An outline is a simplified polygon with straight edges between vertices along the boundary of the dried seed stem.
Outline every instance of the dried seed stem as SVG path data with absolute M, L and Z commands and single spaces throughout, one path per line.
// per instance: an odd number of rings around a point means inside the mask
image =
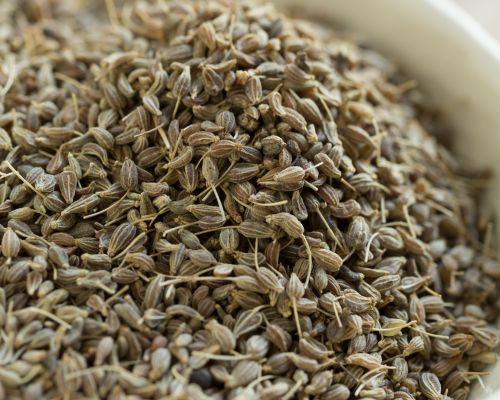
M 213 354 L 201 351 L 194 351 L 193 350 L 192 355 L 209 359 L 213 360 L 228 361 L 237 361 L 246 359 L 250 359 L 254 356 L 250 355 L 227 355 Z
M 107 12 L 110 20 L 111 24 L 115 26 L 119 26 L 119 20 L 117 11 L 114 2 L 114 0 L 105 0 Z
M 138 236 L 134 238 L 128 246 L 121 252 L 117 255 L 112 258 L 112 260 L 116 260 L 122 257 L 140 240 L 145 236 L 146 236 L 146 232 L 141 232 Z
M 254 257 L 254 259 L 257 272 L 258 270 L 259 272 L 260 268 L 258 260 L 258 238 L 255 239 Z
M 42 315 L 52 320 L 67 329 L 71 329 L 71 325 L 67 323 L 55 315 L 43 309 L 35 307 L 30 307 L 22 309 L 13 312 L 14 315 L 23 312 L 31 312 L 37 314 Z
M 179 373 L 178 368 L 179 365 L 178 364 L 171 368 L 171 371 L 175 378 L 179 381 L 184 384 L 188 384 L 188 380 L 184 376 Z
M 294 396 L 297 391 L 301 386 L 303 384 L 301 381 L 297 381 L 294 385 L 282 398 L 282 400 L 289 400 L 294 397 Z
M 127 215 L 125 214 L 115 219 L 108 222 L 105 222 L 107 223 L 103 225 L 106 227 L 108 227 L 113 225 L 122 220 L 127 218 Z M 136 221 L 139 222 L 141 221 Z
M 251 206 L 240 201 L 238 198 L 231 194 L 232 197 L 237 203 L 246 208 L 251 209 Z
M 407 323 L 396 327 L 382 328 L 372 328 L 372 331 L 381 332 L 382 334 L 385 332 L 392 332 L 396 330 L 401 330 L 408 327 L 413 327 L 416 323 L 417 322 L 413 320 Z
M 162 123 L 148 130 L 143 131 L 138 134 L 137 134 L 133 137 L 137 138 L 154 132 L 165 126 L 165 122 L 162 122 Z
M 376 374 L 371 377 L 367 381 L 363 381 L 364 377 L 364 376 L 359 379 L 363 382 L 358 386 L 358 387 L 354 394 L 356 396 L 358 396 L 362 389 L 367 386 L 370 382 L 371 381 L 378 377 L 378 375 L 382 376 L 385 374 L 379 373 L 377 374 Z M 368 372 L 366 375 L 370 374 L 374 372 L 378 372 L 378 368 Z
M 160 286 L 167 286 L 174 285 L 182 283 L 207 282 L 233 281 L 238 278 L 222 277 L 215 277 L 193 276 L 181 276 L 161 283 Z
M 109 304 L 113 302 L 114 300 L 119 298 L 129 290 L 129 286 L 127 285 L 123 287 L 118 291 L 108 298 L 105 300 L 106 304 Z
M 256 379 L 250 383 L 247 387 L 250 388 L 252 388 L 257 385 L 261 382 L 272 379 L 276 377 L 275 375 L 264 375 Z
M 8 71 L 7 80 L 4 87 L 0 90 L 0 96 L 3 100 L 3 98 L 9 91 L 12 87 L 15 81 L 17 74 L 17 70 L 15 56 L 14 54 L 8 54 L 6 58 L 7 58 L 7 69 Z
M 308 256 L 308 269 L 306 279 L 304 284 L 304 288 L 307 289 L 312 272 L 313 263 L 312 258 L 312 253 L 308 242 L 305 236 L 301 235 L 302 240 L 306 248 L 306 249 Z
M 210 186 L 197 196 L 196 199 L 198 199 L 203 196 L 202 201 L 206 201 L 207 198 L 210 191 L 210 190 L 214 190 L 211 188 L 213 187 L 217 188 L 220 184 L 222 184 L 227 175 L 236 164 L 236 162 L 232 161 L 230 165 L 219 179 L 219 181 L 214 185 Z
M 104 209 L 100 210 L 99 211 L 92 214 L 85 215 L 83 218 L 85 219 L 89 219 L 105 213 L 118 205 L 124 200 L 129 193 L 129 191 L 127 191 L 120 199 L 113 203 L 109 206 Z
M 211 184 L 212 190 L 213 192 L 219 207 L 221 216 L 225 221 L 226 218 L 226 214 L 225 216 L 224 208 L 218 194 L 216 189 L 213 184 L 212 186 Z
M 86 91 L 90 89 L 89 87 L 84 85 L 76 80 L 64 74 L 59 72 L 55 72 L 54 75 L 55 78 L 60 80 L 71 84 L 82 91 L 82 92 Z
M 297 302 L 295 298 L 293 298 L 291 299 L 292 303 L 292 307 L 295 321 L 298 334 L 299 338 L 301 338 L 303 337 L 301 328 L 300 323 L 297 306 Z
M 226 229 L 236 229 L 239 227 L 235 225 L 231 225 L 233 226 L 224 226 L 208 230 L 206 230 L 194 233 L 197 235 L 197 236 L 212 232 L 214 232 Z
M 318 188 L 314 185 L 307 181 L 304 181 L 304 186 L 306 186 L 316 192 L 318 191 Z
M 367 263 L 370 252 L 370 248 L 373 241 L 379 234 L 379 232 L 375 232 L 377 233 L 372 234 L 367 243 L 365 250 L 365 255 L 364 262 Z
M 343 178 L 342 179 L 341 177 L 340 182 L 343 184 L 350 190 L 354 192 L 355 193 L 357 193 L 358 192 L 356 188 L 353 186 L 347 181 Z
M 433 334 L 429 332 L 418 329 L 413 326 L 409 326 L 409 328 L 423 335 L 439 339 L 443 339 L 448 340 L 449 338 L 449 336 L 443 335 Z M 416 323 L 415 321 L 414 323 Z
M 41 192 L 37 190 L 25 179 L 22 176 L 10 163 L 9 161 L 4 160 L 5 165 L 11 170 L 13 174 L 14 174 L 25 184 L 34 192 L 40 196 L 40 197 L 44 198 L 47 196 Z
M 249 200 L 252 204 L 256 206 L 269 207 L 285 205 L 288 203 L 288 200 L 284 200 L 272 203 L 259 203 L 256 201 L 252 199 L 249 199 Z M 238 201 L 239 203 L 243 205 L 242 203 Z M 247 206 L 245 205 L 245 207 L 249 207 Z
M 175 119 L 180 105 L 181 100 L 181 96 L 178 96 L 176 100 L 176 102 L 172 115 L 172 119 Z
M 86 375 L 92 374 L 98 372 L 115 372 L 123 376 L 128 376 L 132 378 L 132 379 L 136 377 L 131 373 L 120 366 L 112 365 L 100 365 L 102 366 L 97 366 L 83 369 L 64 375 L 65 380 L 71 380 L 79 378 Z
M 325 100 L 323 95 L 319 95 L 318 98 L 326 113 L 329 121 L 334 121 L 334 118 L 329 107 L 328 106 Z
M 438 293 L 427 286 L 425 286 L 422 288 L 430 294 L 437 297 L 441 297 L 443 296 L 439 293 Z
M 343 247 L 339 240 L 329 225 L 319 208 L 316 208 L 316 212 L 318 216 L 319 217 L 328 233 L 339 247 L 346 253 L 346 251 Z
M 163 232 L 162 235 L 164 237 L 168 234 L 176 231 L 182 229 L 192 226 L 196 225 L 199 223 L 197 222 L 193 222 L 186 224 L 177 226 L 169 229 Z
M 385 224 L 386 222 L 386 212 L 385 201 L 385 197 L 383 196 L 381 196 L 380 201 L 380 212 L 382 224 Z
M 407 221 L 411 236 L 414 238 L 417 238 L 414 227 L 411 221 L 411 217 L 410 217 L 407 205 L 403 205 L 403 211 L 406 221 Z

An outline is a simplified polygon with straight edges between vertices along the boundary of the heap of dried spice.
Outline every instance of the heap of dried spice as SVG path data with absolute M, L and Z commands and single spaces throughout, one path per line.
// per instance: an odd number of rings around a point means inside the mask
M 391 63 L 365 46 L 321 26 L 285 17 L 268 4 L 247 0 L 171 1 L 128 1 L 122 7 L 106 1 L 111 23 L 72 12 L 68 1 L 28 0 L 1 3 L 0 18 L 0 399 L 121 399 L 346 400 L 350 399 L 463 400 L 489 364 L 495 363 L 499 335 L 491 326 L 499 314 L 498 284 L 500 264 L 492 246 L 492 217 L 477 205 L 487 174 L 464 168 L 428 133 L 441 124 L 422 107 L 421 98 Z

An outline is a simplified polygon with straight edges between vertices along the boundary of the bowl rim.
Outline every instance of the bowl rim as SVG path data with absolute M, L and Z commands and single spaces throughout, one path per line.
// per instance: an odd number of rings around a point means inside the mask
M 468 41 L 473 41 L 480 46 L 480 48 L 484 54 L 488 56 L 496 63 L 500 65 L 500 42 L 496 39 L 473 17 L 462 7 L 452 0 L 421 0 L 425 3 L 453 23 L 462 30 Z

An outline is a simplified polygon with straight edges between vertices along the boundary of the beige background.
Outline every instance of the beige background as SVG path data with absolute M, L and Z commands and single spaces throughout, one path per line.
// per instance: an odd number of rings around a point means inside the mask
M 500 40 L 500 0 L 455 0 L 460 5 L 471 15 L 498 40 Z

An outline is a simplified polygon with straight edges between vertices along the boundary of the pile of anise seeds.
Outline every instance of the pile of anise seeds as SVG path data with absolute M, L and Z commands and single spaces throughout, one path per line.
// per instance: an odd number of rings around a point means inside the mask
M 104 1 L 102 6 L 59 0 L 26 0 L 0 2 L 0 400 L 159 399 L 302 400 L 466 400 L 473 384 L 483 384 L 487 367 L 497 361 L 498 333 L 493 327 L 499 313 L 500 262 L 492 246 L 493 218 L 479 203 L 488 173 L 473 171 L 457 160 L 431 135 L 442 124 L 425 107 L 421 96 L 388 60 L 347 36 L 323 26 L 282 16 L 272 5 L 252 0 L 156 0 Z

